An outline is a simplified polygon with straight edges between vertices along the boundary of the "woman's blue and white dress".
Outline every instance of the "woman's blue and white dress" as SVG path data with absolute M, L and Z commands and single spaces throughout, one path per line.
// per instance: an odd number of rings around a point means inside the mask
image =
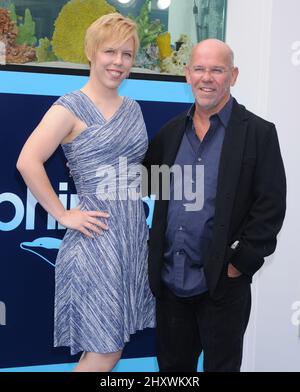
M 108 212 L 110 216 L 107 221 L 109 229 L 101 234 L 94 234 L 94 239 L 88 237 L 76 230 L 67 229 L 56 260 L 55 324 L 54 337 L 54 346 L 70 346 L 72 355 L 80 351 L 106 353 L 120 351 L 135 331 L 155 326 L 155 303 L 148 284 L 147 263 L 147 247 L 148 229 L 146 225 L 143 203 L 140 197 L 135 197 L 137 190 L 137 180 L 130 182 L 136 166 L 141 163 L 147 148 L 148 140 L 143 117 L 138 103 L 124 96 L 123 103 L 110 120 L 105 120 L 97 108 L 87 95 L 78 90 L 59 98 L 55 103 L 65 107 L 87 125 L 86 129 L 70 142 L 62 145 L 77 191 L 80 209 L 85 210 L 96 210 Z

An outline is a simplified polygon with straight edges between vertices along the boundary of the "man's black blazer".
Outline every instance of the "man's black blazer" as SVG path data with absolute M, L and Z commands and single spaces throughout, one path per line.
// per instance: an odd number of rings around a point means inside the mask
M 282 225 L 286 207 L 286 179 L 275 126 L 248 111 L 234 99 L 232 113 L 226 130 L 220 159 L 212 239 L 210 248 L 204 258 L 204 270 L 209 290 L 212 296 L 218 292 L 218 283 L 222 272 L 230 261 L 240 271 L 251 279 L 253 275 L 262 265 L 265 257 L 273 253 L 276 247 L 276 237 Z M 151 141 L 143 165 L 148 169 L 149 179 L 151 165 L 160 165 L 165 164 L 171 167 L 174 163 L 185 129 L 186 111 L 167 123 Z M 161 274 L 165 241 L 165 234 L 167 219 L 168 201 L 162 199 L 157 195 L 150 234 L 149 241 L 149 273 L 150 287 L 155 296 L 159 296 L 161 291 Z M 240 241 L 238 247 L 234 250 L 230 247 L 236 240 Z M 148 194 L 152 194 L 149 181 Z

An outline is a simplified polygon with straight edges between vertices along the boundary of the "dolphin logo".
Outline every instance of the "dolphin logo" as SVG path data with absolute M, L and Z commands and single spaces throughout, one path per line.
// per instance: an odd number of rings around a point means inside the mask
M 62 240 L 56 238 L 50 237 L 41 237 L 36 239 L 31 242 L 23 242 L 20 244 L 20 248 L 35 254 L 44 260 L 52 266 L 55 267 L 55 264 L 50 261 L 40 253 L 32 249 L 36 248 L 51 249 L 56 249 L 58 250 L 62 241 Z

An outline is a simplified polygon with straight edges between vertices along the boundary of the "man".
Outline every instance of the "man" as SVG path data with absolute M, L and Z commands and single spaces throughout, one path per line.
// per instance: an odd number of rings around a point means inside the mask
M 199 354 L 204 351 L 204 371 L 240 371 L 244 335 L 250 314 L 251 300 L 250 284 L 253 275 L 262 265 L 265 257 L 274 252 L 276 245 L 276 237 L 282 225 L 285 213 L 286 181 L 275 126 L 248 111 L 231 96 L 230 89 L 236 82 L 238 71 L 233 62 L 233 51 L 224 43 L 214 38 L 200 42 L 194 47 L 186 71 L 186 78 L 191 87 L 196 101 L 191 108 L 166 124 L 151 142 L 144 163 L 149 173 L 153 165 L 179 166 L 183 170 L 188 164 L 193 170 L 187 171 L 181 185 L 174 174 L 170 182 L 170 201 L 161 199 L 162 188 L 165 184 L 161 177 L 156 181 L 152 176 L 152 193 L 156 192 L 155 208 L 149 242 L 149 276 L 151 288 L 157 299 L 157 323 L 158 363 L 161 371 L 196 371 Z M 190 183 L 197 193 L 202 180 L 203 203 L 198 210 L 186 208 L 191 204 L 184 189 L 182 200 L 174 197 L 180 187 Z M 196 171 L 199 166 L 204 167 L 204 178 Z

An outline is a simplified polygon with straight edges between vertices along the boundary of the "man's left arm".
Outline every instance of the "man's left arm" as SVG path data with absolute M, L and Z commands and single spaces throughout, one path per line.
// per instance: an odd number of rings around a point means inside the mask
M 249 211 L 246 222 L 238 239 L 228 250 L 227 254 L 230 270 L 232 265 L 239 271 L 251 277 L 262 265 L 265 257 L 273 253 L 276 247 L 276 237 L 282 226 L 285 214 L 286 206 L 286 178 L 276 130 L 273 124 L 258 147 L 258 154 L 256 164 L 254 183 L 254 201 Z

